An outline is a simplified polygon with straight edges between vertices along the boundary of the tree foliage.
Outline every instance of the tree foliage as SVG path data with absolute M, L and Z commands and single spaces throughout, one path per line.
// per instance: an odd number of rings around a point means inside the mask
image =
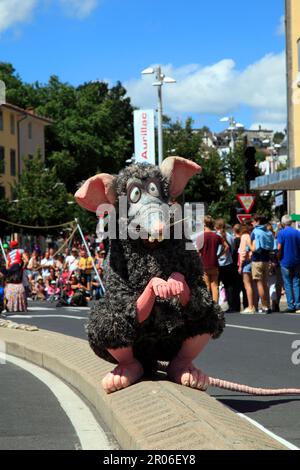
M 71 211 L 67 202 L 73 198 L 68 195 L 65 185 L 60 181 L 56 172 L 55 168 L 46 168 L 39 151 L 33 158 L 24 160 L 25 167 L 19 180 L 14 187 L 14 201 L 10 202 L 10 220 L 20 224 L 31 226 L 45 226 L 58 225 L 69 221 L 71 216 Z
M 95 216 L 83 210 L 75 204 L 72 196 L 82 181 L 98 172 L 117 173 L 125 164 L 125 160 L 131 157 L 133 150 L 133 108 L 124 88 L 120 82 L 111 87 L 105 82 L 88 82 L 75 87 L 68 83 L 61 82 L 57 76 L 51 76 L 46 84 L 36 82 L 32 84 L 23 83 L 11 64 L 0 63 L 0 79 L 6 83 L 7 91 L 7 101 L 24 108 L 33 107 L 36 113 L 53 119 L 53 125 L 46 127 L 46 163 L 42 161 L 39 155 L 26 162 L 24 171 L 15 189 L 17 203 L 9 203 L 10 219 L 28 225 L 55 225 L 78 217 L 85 231 L 95 231 L 96 220 Z M 189 117 L 183 125 L 180 121 L 172 122 L 170 118 L 164 116 L 164 156 L 179 155 L 196 161 L 203 169 L 202 173 L 191 180 L 185 192 L 186 201 L 205 202 L 206 211 L 214 217 L 223 217 L 229 222 L 236 223 L 236 195 L 244 190 L 244 164 L 243 145 L 237 143 L 235 151 L 223 156 L 213 147 L 209 147 L 207 136 L 212 136 L 207 126 L 195 131 L 193 127 L 193 120 Z M 271 209 L 271 197 L 258 197 L 258 208 L 269 214 Z M 0 201 L 0 211 L 8 205 Z
M 5 82 L 7 89 L 7 101 L 24 108 L 31 107 L 39 114 L 53 119 L 53 125 L 46 128 L 46 153 L 47 163 L 50 167 L 54 167 L 62 182 L 66 184 L 68 191 L 75 192 L 77 183 L 99 172 L 109 172 L 116 173 L 123 167 L 125 162 L 133 154 L 133 137 L 132 118 L 133 108 L 123 86 L 118 82 L 111 89 L 106 82 L 89 82 L 76 87 L 70 84 L 61 82 L 57 76 L 53 75 L 46 84 L 24 84 L 16 73 L 11 64 L 0 63 L 0 78 Z

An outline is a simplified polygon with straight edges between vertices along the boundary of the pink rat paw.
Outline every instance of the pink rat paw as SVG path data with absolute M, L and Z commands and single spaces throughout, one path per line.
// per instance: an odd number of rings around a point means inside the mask
M 209 377 L 205 374 L 199 369 L 194 366 L 192 362 L 184 361 L 178 358 L 174 358 L 170 363 L 167 369 L 167 374 L 170 379 L 174 382 L 185 386 L 198 389 L 202 391 L 206 391 L 209 385 Z
M 132 362 L 124 364 L 120 363 L 112 372 L 110 372 L 103 378 L 102 383 L 103 388 L 107 394 L 126 388 L 135 383 L 143 376 L 144 372 L 143 368 L 140 362 L 134 359 Z
M 171 292 L 173 296 L 179 296 L 180 301 L 183 306 L 187 305 L 190 299 L 190 293 L 191 295 L 190 289 L 186 282 L 185 277 L 181 273 L 175 272 L 173 273 L 172 273 L 168 280 L 168 285 Z

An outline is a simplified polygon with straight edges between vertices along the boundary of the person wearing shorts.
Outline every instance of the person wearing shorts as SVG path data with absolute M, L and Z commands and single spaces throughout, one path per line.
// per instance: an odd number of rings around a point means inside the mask
M 219 288 L 218 284 L 219 276 L 219 268 L 217 252 L 220 246 L 224 248 L 225 243 L 222 237 L 221 237 L 214 232 L 214 221 L 211 216 L 206 216 L 204 220 L 204 231 L 199 236 L 196 242 L 198 251 L 199 251 L 203 265 L 204 273 L 203 277 L 208 290 L 212 295 L 214 302 L 218 303 L 219 299 Z
M 274 239 L 272 233 L 266 229 L 267 219 L 262 216 L 256 215 L 254 218 L 254 225 L 255 227 L 251 235 L 252 263 L 252 277 L 257 286 L 258 295 L 261 300 L 262 307 L 261 308 L 260 313 L 271 313 L 268 282 L 269 276 L 270 256 L 274 246 Z M 260 247 L 259 244 L 259 236 L 264 237 L 260 242 Z M 267 243 L 269 240 L 270 246 L 268 247 Z
M 240 313 L 248 314 L 255 313 L 257 309 L 255 305 L 255 301 L 254 288 L 252 276 L 252 261 L 251 244 L 251 240 L 250 236 L 252 229 L 251 220 L 241 226 L 241 241 L 239 249 L 239 261 L 238 259 L 239 272 L 242 276 L 245 289 L 248 301 L 248 307 Z

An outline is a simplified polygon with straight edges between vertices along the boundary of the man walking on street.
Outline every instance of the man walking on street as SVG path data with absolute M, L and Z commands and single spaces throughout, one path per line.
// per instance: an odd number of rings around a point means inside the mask
M 270 255 L 274 248 L 274 238 L 271 232 L 266 229 L 267 220 L 264 216 L 254 215 L 253 220 L 254 230 L 252 231 L 251 238 L 252 246 L 251 244 L 252 256 L 252 277 L 256 284 L 259 298 L 261 299 L 261 308 L 258 313 L 271 313 L 268 282 L 270 263 Z
M 214 302 L 218 303 L 219 299 L 218 281 L 219 273 L 218 254 L 218 249 L 220 246 L 222 251 L 220 254 L 225 251 L 228 247 L 223 238 L 214 232 L 214 219 L 208 215 L 204 219 L 204 231 L 199 236 L 196 242 L 197 248 L 201 257 L 204 271 L 204 280 L 207 287 L 213 298 Z
M 288 306 L 287 313 L 293 313 L 295 312 L 300 313 L 300 233 L 294 228 L 292 226 L 293 221 L 289 215 L 284 215 L 282 219 L 283 230 L 280 230 L 278 234 L 278 258 L 280 262 L 282 275 Z

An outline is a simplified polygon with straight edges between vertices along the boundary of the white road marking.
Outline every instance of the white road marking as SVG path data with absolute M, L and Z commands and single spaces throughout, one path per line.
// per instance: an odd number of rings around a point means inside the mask
M 53 305 L 52 309 L 51 307 L 43 307 L 33 306 L 29 305 L 28 310 L 29 311 L 55 311 L 56 309 Z M 74 308 L 70 307 L 59 307 L 62 308 L 73 311 L 90 310 L 90 307 L 78 307 Z
M 261 328 L 251 327 L 239 325 L 226 324 L 226 327 L 229 327 L 243 329 L 251 330 L 265 332 L 276 333 L 290 335 L 300 335 L 300 333 L 294 332 L 285 331 L 277 330 L 265 329 Z
M 237 413 L 237 415 L 245 419 L 262 431 L 285 446 L 289 449 L 292 450 L 300 450 L 298 447 L 283 438 L 282 438 L 266 428 L 254 420 L 250 418 L 242 413 Z
M 46 307 L 42 306 L 44 307 L 38 307 L 36 306 L 34 307 L 30 305 L 28 307 L 28 311 L 52 311 L 56 309 L 54 308 Z
M 6 360 L 27 371 L 46 385 L 56 397 L 60 405 L 68 417 L 72 424 L 80 441 L 83 450 L 111 450 L 112 448 L 108 440 L 106 435 L 94 417 L 91 411 L 78 395 L 73 392 L 67 385 L 51 373 L 41 368 L 22 359 L 14 357 L 10 355 L 6 355 Z
M 10 315 L 5 318 L 9 319 L 13 318 L 18 319 L 26 319 L 45 318 L 63 318 L 70 319 L 83 320 L 87 320 L 87 317 L 76 316 L 68 315 L 53 314 L 37 315 L 29 315 L 23 314 L 25 315 Z

